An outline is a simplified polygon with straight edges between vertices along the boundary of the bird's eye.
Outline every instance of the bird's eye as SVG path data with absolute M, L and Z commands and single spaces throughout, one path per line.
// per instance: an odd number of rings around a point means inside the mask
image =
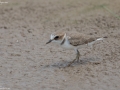
M 57 36 L 56 35 L 55 40 L 59 38 L 59 36 Z

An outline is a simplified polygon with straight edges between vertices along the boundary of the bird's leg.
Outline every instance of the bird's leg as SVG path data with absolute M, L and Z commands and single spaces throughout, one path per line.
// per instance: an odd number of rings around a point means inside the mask
M 78 63 L 79 61 L 80 53 L 77 49 L 77 59 L 76 59 Z
M 72 63 L 74 63 L 75 60 L 79 61 L 80 54 L 78 50 L 77 49 L 76 57 L 73 61 L 68 64 L 69 67 Z

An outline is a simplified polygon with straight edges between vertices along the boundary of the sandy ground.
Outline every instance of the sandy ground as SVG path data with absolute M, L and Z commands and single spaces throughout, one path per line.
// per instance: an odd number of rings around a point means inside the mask
M 120 1 L 118 0 L 74 0 L 20 0 L 5 0 L 9 2 L 0 5 L 0 89 L 9 90 L 7 89 L 14 90 L 120 90 L 120 18 Z M 108 38 L 103 41 L 98 42 L 94 44 L 94 50 L 90 48 L 83 48 L 79 50 L 81 54 L 81 58 L 80 58 L 83 62 L 82 64 L 76 62 L 70 67 L 63 68 L 71 61 L 75 58 L 75 53 L 71 50 L 65 50 L 52 43 L 48 45 L 44 44 L 48 41 L 50 33 L 57 31 L 61 31 L 59 30 L 76 31 L 95 36 L 108 36 Z

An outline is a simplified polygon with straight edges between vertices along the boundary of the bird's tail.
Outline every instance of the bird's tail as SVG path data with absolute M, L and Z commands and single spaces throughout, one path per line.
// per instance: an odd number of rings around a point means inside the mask
M 92 45 L 97 41 L 103 40 L 108 37 L 101 37 L 103 38 L 98 38 L 98 39 L 88 44 L 88 46 L 89 44 L 92 49 Z
M 105 37 L 107 36 L 100 38 L 99 38 L 95 41 L 103 40 L 108 37 Z

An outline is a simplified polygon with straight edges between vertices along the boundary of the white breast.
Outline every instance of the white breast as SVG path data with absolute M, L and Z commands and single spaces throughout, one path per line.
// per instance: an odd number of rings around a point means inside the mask
M 61 46 L 66 49 L 74 49 L 74 45 L 73 47 L 69 42 L 67 38 L 66 37 L 65 41 Z

